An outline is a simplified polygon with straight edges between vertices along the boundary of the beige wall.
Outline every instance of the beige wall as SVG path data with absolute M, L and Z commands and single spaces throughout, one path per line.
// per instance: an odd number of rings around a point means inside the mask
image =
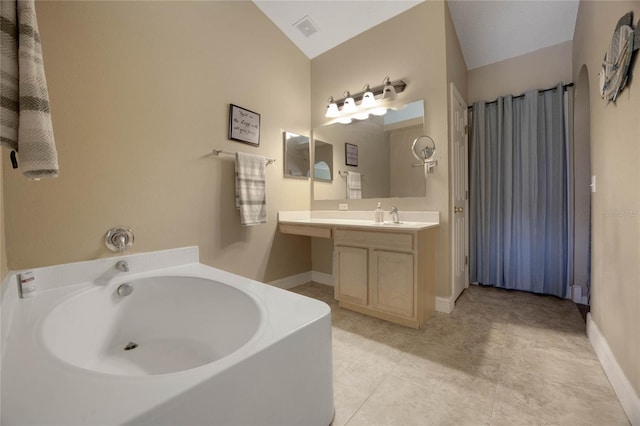
M 310 270 L 310 242 L 303 237 L 285 236 L 276 232 L 276 211 L 309 209 L 309 181 L 283 178 L 282 129 L 307 135 L 310 128 L 310 61 L 250 2 L 67 2 L 50 1 L 37 3 L 61 173 L 59 179 L 31 182 L 4 165 L 5 213 L 9 265 L 13 270 L 111 256 L 103 244 L 105 231 L 118 224 L 132 227 L 137 238 L 133 253 L 198 244 L 202 262 L 252 278 L 266 281 Z M 211 156 L 212 148 L 257 153 L 278 159 L 267 170 L 268 225 L 241 227 L 234 202 L 234 167 L 232 158 Z M 259 148 L 226 140 L 229 102 L 261 113 L 261 144 Z
M 607 104 L 598 94 L 600 65 L 619 18 L 631 10 L 635 16 L 640 15 L 639 1 L 618 2 L 614 1 L 600 2 L 582 1 L 579 8 L 573 47 L 573 71 L 576 82 L 583 63 L 588 67 L 590 94 L 590 125 L 592 173 L 597 176 L 597 192 L 592 195 L 592 286 L 591 311 L 595 322 L 602 332 L 612 350 L 615 357 L 635 389 L 636 395 L 640 395 L 640 305 L 640 193 L 638 186 L 640 179 L 640 86 L 638 79 L 640 72 L 638 64 L 632 69 L 634 80 L 620 95 L 616 103 Z
M 545 48 L 520 56 L 477 68 L 468 71 L 468 101 L 470 105 L 478 101 L 491 101 L 501 96 L 509 94 L 516 95 L 523 93 L 528 90 L 546 88 L 555 86 L 559 81 L 566 83 L 573 81 L 571 60 L 572 42 L 568 41 L 563 43 Z
M 388 211 L 391 205 L 397 205 L 401 215 L 403 210 L 426 210 L 439 211 L 441 216 L 438 245 L 437 295 L 444 297 L 451 295 L 449 228 L 449 206 L 448 121 L 447 40 L 445 27 L 446 3 L 442 1 L 431 1 L 422 3 L 311 60 L 311 113 L 312 127 L 315 128 L 325 123 L 326 100 L 329 96 L 340 97 L 344 90 L 359 91 L 365 83 L 380 84 L 386 75 L 393 80 L 404 78 L 408 87 L 399 97 L 404 104 L 424 98 L 425 104 L 425 132 L 436 141 L 438 165 L 426 183 L 426 197 L 387 199 L 349 200 L 349 208 L 355 210 L 374 210 L 378 202 Z M 331 249 L 327 242 L 313 242 L 313 268 L 322 272 L 331 273 L 330 259 L 325 251 Z M 339 201 L 312 201 L 313 209 L 337 209 Z
M 3 182 L 3 165 L 1 160 L 0 162 L 0 281 L 2 281 L 8 271 L 7 260 L 5 237 L 4 203 Z M 0 150 L 3 157 L 9 153 L 4 150 Z
M 583 66 L 574 82 L 573 97 L 574 108 L 573 145 L 573 161 L 574 227 L 574 268 L 573 285 L 583 287 L 582 294 L 587 295 L 589 277 L 590 235 L 589 231 L 591 215 L 591 190 L 590 185 L 591 177 L 590 138 L 590 104 L 589 81 L 588 73 L 585 66 Z
M 450 14 L 447 1 L 447 6 L 445 10 L 446 52 L 447 78 L 447 83 L 453 83 L 463 99 L 468 100 L 468 72 L 460 44 Z M 447 91 L 449 86 L 447 84 Z M 448 98 L 449 104 L 450 99 Z

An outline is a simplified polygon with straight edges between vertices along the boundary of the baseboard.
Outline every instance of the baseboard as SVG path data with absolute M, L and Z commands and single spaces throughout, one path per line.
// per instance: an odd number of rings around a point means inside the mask
M 310 272 L 306 272 L 298 274 L 268 282 L 267 284 L 280 288 L 285 289 L 290 289 L 297 286 L 308 283 L 312 281 L 312 273 Z
M 596 323 L 594 322 L 590 313 L 587 313 L 587 334 L 597 356 L 624 410 L 632 425 L 640 425 L 640 398 L 635 392 L 631 384 L 618 363 L 605 338 L 600 331 Z
M 334 286 L 334 278 L 332 274 L 329 274 L 316 271 L 311 271 L 311 277 L 314 282 L 330 286 Z
M 330 286 L 334 286 L 334 280 L 333 275 L 315 271 L 307 272 L 291 276 L 268 282 L 267 284 L 284 289 L 289 289 L 312 281 L 318 283 Z M 455 299 L 452 297 L 436 297 L 435 306 L 436 311 L 448 314 L 453 311 L 455 304 Z
M 441 297 L 437 296 L 435 303 L 435 310 L 438 312 L 449 314 L 454 310 L 455 303 L 455 299 L 452 297 Z

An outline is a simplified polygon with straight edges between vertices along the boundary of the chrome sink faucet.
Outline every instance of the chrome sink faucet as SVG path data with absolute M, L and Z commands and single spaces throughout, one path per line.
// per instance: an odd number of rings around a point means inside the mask
M 393 223 L 399 223 L 399 221 L 398 210 L 396 206 L 392 206 L 390 211 L 390 215 L 391 213 Z

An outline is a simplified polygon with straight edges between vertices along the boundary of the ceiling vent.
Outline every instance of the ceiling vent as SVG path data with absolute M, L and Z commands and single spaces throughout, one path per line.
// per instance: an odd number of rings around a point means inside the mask
M 292 25 L 298 28 L 298 29 L 305 37 L 309 37 L 318 31 L 318 29 L 314 23 L 308 15 L 302 18 Z

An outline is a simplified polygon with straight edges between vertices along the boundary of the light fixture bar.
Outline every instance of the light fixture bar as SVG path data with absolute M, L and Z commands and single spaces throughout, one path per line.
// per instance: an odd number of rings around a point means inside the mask
M 394 86 L 396 93 L 400 93 L 404 91 L 407 85 L 404 80 L 399 80 L 390 83 Z M 377 98 L 382 95 L 385 85 L 384 83 L 380 85 L 370 89 L 373 94 L 375 98 Z M 350 95 L 355 101 L 357 103 L 361 102 L 365 91 L 363 91 Z M 345 101 L 348 97 L 344 97 L 335 101 L 339 108 L 343 106 Z

